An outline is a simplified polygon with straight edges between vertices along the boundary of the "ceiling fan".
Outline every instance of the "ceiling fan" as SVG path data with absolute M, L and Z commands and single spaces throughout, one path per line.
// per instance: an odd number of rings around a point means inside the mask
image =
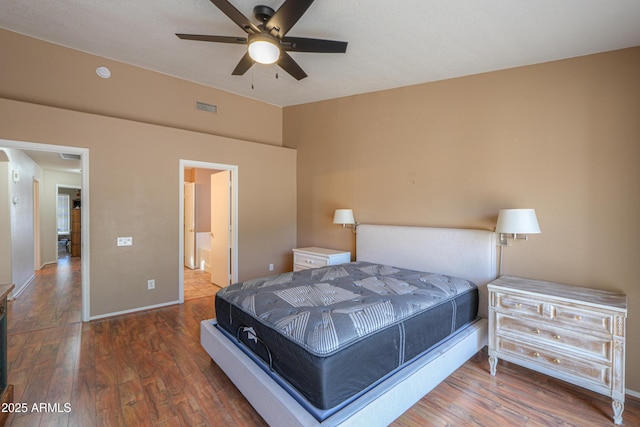
M 247 18 L 227 0 L 212 0 L 210 1 L 249 35 L 245 37 L 221 36 L 210 35 L 176 34 L 180 39 L 249 45 L 247 51 L 233 71 L 231 75 L 243 75 L 256 62 L 264 64 L 270 64 L 275 63 L 298 81 L 308 76 L 287 52 L 338 53 L 346 53 L 347 42 L 285 36 L 289 31 L 312 4 L 314 0 L 286 0 L 277 11 L 267 6 L 258 5 L 253 10 L 255 18 L 260 23 L 256 24 Z

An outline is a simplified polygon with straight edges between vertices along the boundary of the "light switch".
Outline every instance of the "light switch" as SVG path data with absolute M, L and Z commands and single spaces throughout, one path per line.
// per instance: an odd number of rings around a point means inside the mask
M 131 237 L 118 237 L 117 240 L 117 246 L 132 246 L 133 242 L 133 238 Z

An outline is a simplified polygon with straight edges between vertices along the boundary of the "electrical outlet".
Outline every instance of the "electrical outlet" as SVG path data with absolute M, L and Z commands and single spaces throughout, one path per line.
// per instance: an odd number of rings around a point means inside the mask
M 148 286 L 148 290 L 156 289 L 155 288 L 155 280 L 153 279 L 149 279 L 147 282 Z
M 117 246 L 132 246 L 133 242 L 133 238 L 131 237 L 118 237 L 117 240 Z
M 273 271 L 274 269 L 274 264 L 270 263 L 272 264 L 269 264 L 269 271 Z

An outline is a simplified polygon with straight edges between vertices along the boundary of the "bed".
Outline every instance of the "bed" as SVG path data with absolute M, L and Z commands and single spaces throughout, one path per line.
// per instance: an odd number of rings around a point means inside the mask
M 216 300 L 217 319 L 206 320 L 201 323 L 201 343 L 212 358 L 230 378 L 252 405 L 270 425 L 388 425 L 487 343 L 487 321 L 475 315 L 486 317 L 486 283 L 496 278 L 495 234 L 489 231 L 396 226 L 360 225 L 358 229 L 355 263 L 257 279 L 236 285 Z M 426 312 L 433 312 L 444 323 L 426 321 Z M 362 323 L 355 314 L 364 312 L 367 319 L 379 319 Z M 356 310 L 343 305 L 352 300 L 361 305 Z M 274 323 L 280 325 L 281 336 L 270 330 Z M 332 327 L 317 334 L 318 324 Z M 390 316 L 399 312 L 406 314 L 400 319 Z M 309 306 L 318 306 L 317 312 L 309 311 Z M 261 296 L 256 290 L 266 291 L 268 296 Z M 313 322 L 314 315 L 323 320 Z M 376 329 L 368 324 L 380 323 Z M 327 298 L 337 305 L 328 305 Z M 320 303 L 308 303 L 314 299 Z

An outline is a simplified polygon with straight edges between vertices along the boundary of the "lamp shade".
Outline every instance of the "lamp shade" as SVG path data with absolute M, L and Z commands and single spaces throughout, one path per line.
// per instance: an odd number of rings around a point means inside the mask
M 539 234 L 541 232 L 534 209 L 500 209 L 495 231 L 499 233 L 514 234 Z
M 355 220 L 352 209 L 336 209 L 334 215 L 333 224 L 355 224 Z

